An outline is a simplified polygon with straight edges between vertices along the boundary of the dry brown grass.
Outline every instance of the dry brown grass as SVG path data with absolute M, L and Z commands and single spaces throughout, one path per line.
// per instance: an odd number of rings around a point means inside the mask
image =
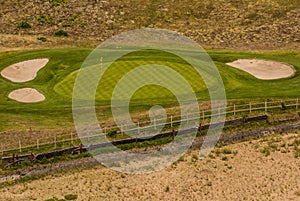
M 300 164 L 299 158 L 295 158 L 294 151 L 294 146 L 288 145 L 300 139 L 300 135 L 296 133 L 280 136 L 271 136 L 246 142 L 238 143 L 222 147 L 216 148 L 212 154 L 203 160 L 197 159 L 198 150 L 188 152 L 180 161 L 165 169 L 159 172 L 143 175 L 128 175 L 116 172 L 100 166 L 91 169 L 77 170 L 63 174 L 49 175 L 44 178 L 4 188 L 0 190 L 0 200 L 45 200 L 53 197 L 62 198 L 67 194 L 78 194 L 78 200 L 189 200 L 276 200 L 280 201 L 285 200 L 299 200 L 300 182 L 299 178 L 300 174 L 299 168 Z M 260 151 L 265 147 L 274 148 L 273 143 L 280 149 L 271 150 L 268 156 Z M 281 148 L 287 151 L 281 151 Z M 283 143 L 287 144 L 283 147 Z
M 193 39 L 202 45 L 207 47 L 249 49 L 260 49 L 299 48 L 299 14 L 300 4 L 298 0 L 242 0 L 204 0 L 200 1 L 196 0 L 169 1 L 165 0 L 151 0 L 147 1 L 137 0 L 124 0 L 96 1 L 92 0 L 72 1 L 68 1 L 58 6 L 53 6 L 47 1 L 42 1 L 38 3 L 33 0 L 13 0 L 1 2 L 1 7 L 0 14 L 3 20 L 0 23 L 0 33 L 4 34 L 23 35 L 29 35 L 39 37 L 45 37 L 50 40 L 56 31 L 63 30 L 67 32 L 70 38 L 77 40 L 88 41 L 89 36 L 100 42 L 112 36 L 122 32 L 143 27 L 168 29 L 179 32 Z M 4 47 L 20 47 L 17 41 L 11 40 L 6 43 L 0 44 Z M 27 22 L 33 27 L 25 29 L 19 29 L 17 25 L 22 22 Z M 52 19 L 47 22 L 41 22 L 40 17 Z M 35 43 L 41 42 L 33 38 L 32 42 Z M 59 38 L 58 40 L 68 40 Z
M 68 38 L 60 38 L 49 36 L 47 38 L 47 42 L 42 42 L 36 39 L 41 36 L 38 35 L 22 35 L 4 34 L 0 34 L 0 52 L 14 51 L 35 50 L 61 48 L 94 48 L 100 43 L 94 39 L 90 38 L 88 38 L 84 40 Z

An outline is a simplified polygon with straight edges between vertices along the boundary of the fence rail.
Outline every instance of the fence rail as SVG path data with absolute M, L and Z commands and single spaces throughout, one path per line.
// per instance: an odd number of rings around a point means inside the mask
M 197 126 L 199 123 L 216 116 L 227 115 L 236 115 L 242 113 L 245 115 L 261 111 L 266 113 L 275 109 L 289 110 L 294 109 L 297 111 L 299 107 L 299 100 L 297 97 L 296 99 L 292 99 L 281 101 L 250 102 L 247 104 L 234 104 L 224 107 L 220 107 L 214 110 L 208 109 L 200 109 L 200 113 L 189 113 L 182 118 L 181 115 L 168 115 L 167 119 L 159 118 L 154 119 L 151 121 L 144 121 L 136 122 L 133 124 L 126 124 L 119 126 L 121 127 L 113 126 L 104 128 L 103 131 L 86 131 L 87 135 L 79 138 L 77 134 L 73 133 L 62 134 L 58 134 L 51 137 L 36 139 L 25 143 L 20 140 L 12 144 L 0 143 L 0 154 L 4 155 L 5 153 L 18 150 L 21 153 L 27 150 L 27 149 L 38 150 L 43 146 L 51 146 L 55 148 L 62 143 L 68 143 L 72 145 L 80 143 L 79 140 L 83 141 L 86 144 L 104 141 L 109 133 L 113 131 L 118 134 L 130 133 L 142 137 L 144 132 L 151 130 L 153 134 L 157 134 L 163 131 L 171 130 L 178 125 L 187 124 Z

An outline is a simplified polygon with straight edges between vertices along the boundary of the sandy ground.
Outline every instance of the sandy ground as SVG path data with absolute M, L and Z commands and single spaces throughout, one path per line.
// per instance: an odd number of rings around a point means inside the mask
M 270 80 L 284 78 L 290 77 L 294 75 L 295 73 L 295 69 L 290 65 L 284 63 L 273 61 L 262 60 L 250 59 L 240 59 L 233 62 L 226 64 L 228 65 L 242 70 L 245 71 L 259 79 L 266 80 Z
M 277 201 L 300 200 L 300 158 L 295 158 L 295 144 L 296 140 L 300 140 L 300 135 L 296 133 L 279 136 L 270 136 L 255 140 L 230 145 L 223 147 L 216 148 L 210 156 L 202 160 L 196 158 L 199 152 L 196 150 L 188 152 L 180 161 L 161 171 L 142 175 L 129 175 L 121 173 L 99 166 L 82 170 L 76 170 L 63 174 L 59 174 L 49 175 L 41 179 L 28 182 L 0 189 L 0 200 L 6 201 L 13 200 L 44 200 L 56 197 L 61 199 L 67 194 L 78 194 L 78 200 L 86 201 L 91 200 L 190 200 L 212 200 L 223 201 L 258 200 L 260 201 L 267 200 Z M 231 153 L 224 153 L 225 149 L 230 150 Z M 262 150 L 270 150 L 269 155 Z
M 39 92 L 35 89 L 31 88 L 21 88 L 23 89 L 18 89 L 13 91 L 9 93 L 8 97 L 11 99 L 15 100 L 19 102 L 27 103 L 40 102 L 44 100 L 45 100 L 45 96 Z
M 17 82 L 17 83 L 30 81 L 34 79 L 36 76 L 38 71 L 46 65 L 49 61 L 49 59 L 45 58 L 41 59 L 35 59 L 21 62 L 11 65 L 7 67 L 1 71 L 1 75 L 5 78 L 13 82 Z

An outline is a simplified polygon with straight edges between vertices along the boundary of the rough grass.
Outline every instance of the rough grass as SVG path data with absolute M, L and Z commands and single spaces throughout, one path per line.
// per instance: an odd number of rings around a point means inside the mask
M 224 47 L 249 49 L 276 49 L 279 47 L 291 48 L 291 46 L 299 48 L 299 14 L 298 16 L 300 5 L 299 0 L 227 0 L 205 0 L 201 1 L 195 0 L 170 1 L 166 0 L 153 0 L 149 1 L 135 0 L 128 0 L 92 1 L 88 0 L 76 1 L 67 1 L 54 6 L 48 1 L 42 1 L 38 4 L 33 0 L 10 0 L 12 1 L 2 1 L 0 13 L 3 19 L 0 23 L 0 33 L 4 34 L 45 36 L 47 38 L 52 36 L 55 31 L 66 28 L 70 38 L 76 39 L 73 42 L 84 39 L 88 41 L 92 37 L 100 41 L 104 40 L 118 33 L 130 30 L 146 27 L 167 29 L 183 33 L 195 40 L 200 44 L 209 47 Z M 28 19 L 28 21 L 33 27 L 21 31 L 17 30 L 16 24 Z M 24 46 L 23 44 L 17 43 L 13 40 L 6 40 L 3 46 L 8 47 Z M 53 23 L 41 23 L 38 16 L 48 16 L 52 18 Z

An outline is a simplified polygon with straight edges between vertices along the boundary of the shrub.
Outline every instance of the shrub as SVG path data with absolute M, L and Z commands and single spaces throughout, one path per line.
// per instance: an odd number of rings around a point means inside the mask
M 299 158 L 300 156 L 300 149 L 298 147 L 298 139 L 296 144 L 294 141 L 294 147 L 295 155 L 294 153 L 295 158 Z M 296 141 L 296 140 L 295 139 L 295 141 Z
M 231 154 L 232 152 L 230 149 L 226 148 L 224 148 L 223 151 L 224 154 Z
M 57 199 L 56 198 L 53 198 L 45 200 L 46 201 L 57 201 Z
M 67 0 L 50 0 L 50 4 L 53 6 L 58 6 L 59 5 L 67 2 Z
M 196 162 L 198 159 L 198 155 L 194 154 L 192 156 L 192 162 Z
M 216 149 L 215 153 L 217 156 L 220 155 L 221 152 L 220 149 Z
M 215 156 L 212 154 L 207 155 L 212 159 L 215 159 Z
M 53 18 L 51 16 L 47 16 L 44 15 L 40 16 L 39 16 L 37 20 L 42 23 L 46 23 L 51 24 L 53 22 Z
M 80 25 L 80 27 L 82 27 L 86 26 L 87 23 L 85 22 L 81 22 Z
M 287 110 L 287 108 L 284 102 L 282 102 L 281 105 L 281 109 L 283 110 Z
M 227 161 L 229 159 L 225 156 L 223 157 L 222 158 L 223 161 Z
M 67 194 L 69 195 L 65 195 L 64 198 L 67 200 L 75 200 L 79 197 L 75 194 Z
M 18 24 L 18 28 L 31 28 L 32 26 L 27 22 L 21 22 Z
M 44 37 L 40 37 L 36 39 L 39 40 L 43 42 L 46 42 L 47 40 L 48 39 Z
M 44 201 L 66 201 L 64 199 L 60 199 L 53 197 L 55 198 L 48 199 Z
M 108 131 L 108 132 L 107 136 L 111 138 L 115 138 L 117 134 L 117 130 L 112 130 Z
M 61 26 L 66 27 L 71 27 L 71 25 L 69 24 L 64 24 Z
M 55 36 L 63 36 L 67 37 L 68 35 L 68 33 L 67 32 L 63 30 L 60 30 L 54 33 Z
M 261 151 L 265 156 L 269 156 L 270 155 L 270 151 L 268 147 L 264 147 Z
M 80 18 L 80 15 L 78 14 L 74 14 L 68 19 L 73 22 L 77 22 Z
M 269 147 L 274 151 L 277 151 L 278 149 L 277 145 L 273 143 L 269 143 Z

